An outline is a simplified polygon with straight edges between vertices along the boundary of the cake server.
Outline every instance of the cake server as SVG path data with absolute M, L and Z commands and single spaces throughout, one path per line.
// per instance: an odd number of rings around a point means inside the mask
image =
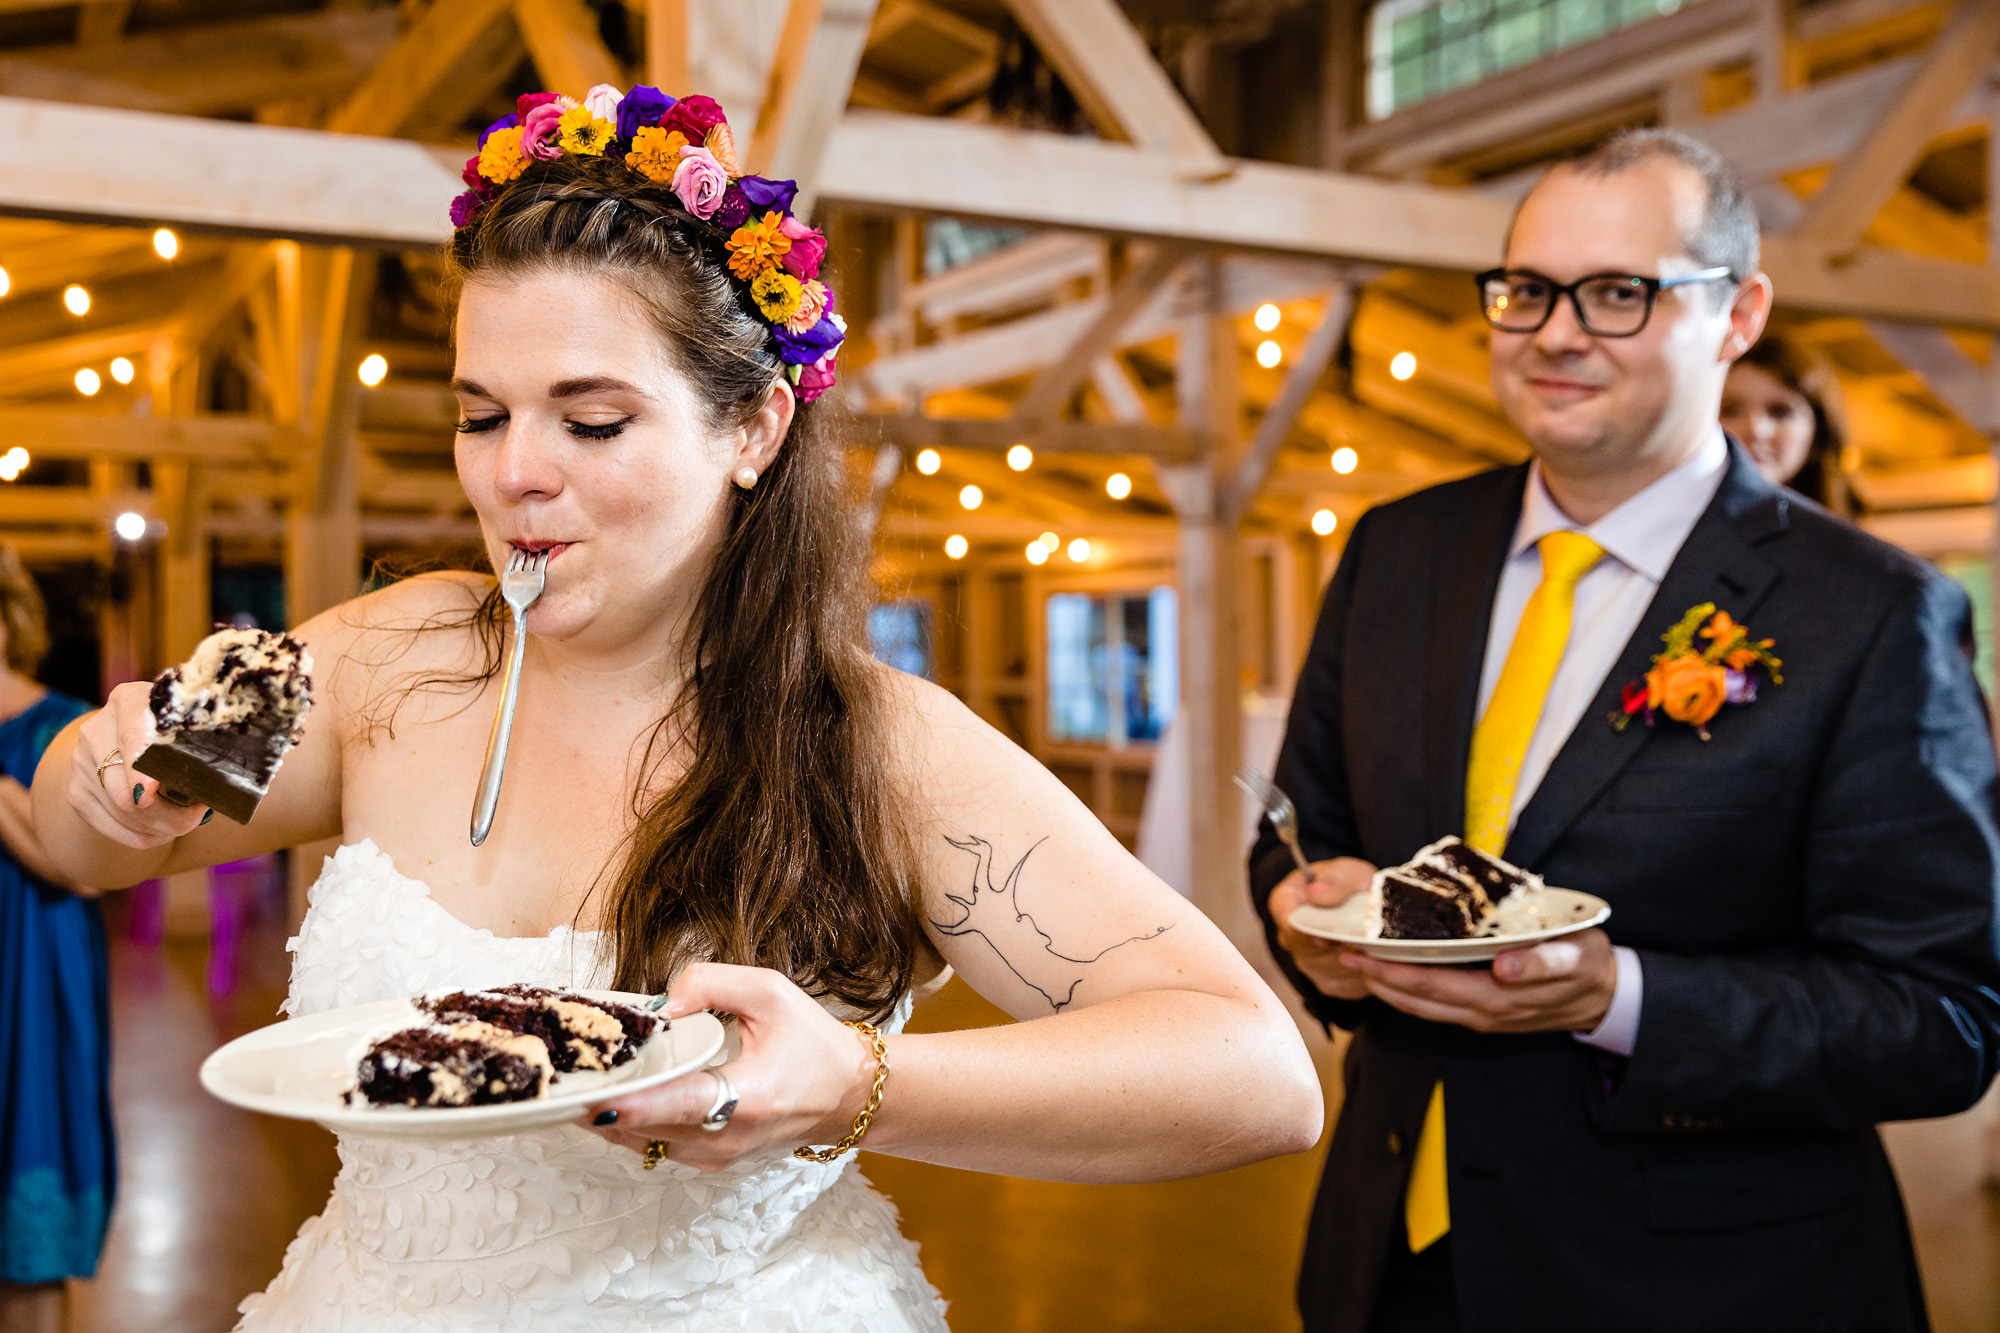
M 1234 778 L 1235 783 L 1261 805 L 1281 840 L 1289 850 L 1298 868 L 1309 883 L 1317 880 L 1313 870 L 1303 853 L 1297 835 L 1296 811 L 1291 799 L 1272 781 L 1253 768 L 1245 767 Z
M 490 833 L 500 792 L 514 714 L 525 643 L 525 613 L 545 590 L 547 551 L 531 553 L 513 549 L 500 581 L 501 596 L 513 612 L 513 640 L 502 690 L 481 773 L 470 828 L 470 842 L 479 847 Z

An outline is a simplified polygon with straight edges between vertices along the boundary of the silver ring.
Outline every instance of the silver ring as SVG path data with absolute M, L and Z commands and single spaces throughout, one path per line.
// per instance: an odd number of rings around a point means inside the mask
M 707 1070 L 717 1081 L 716 1099 L 699 1122 L 700 1129 L 709 1132 L 719 1132 L 726 1128 L 733 1115 L 738 1103 L 737 1091 L 718 1067 Z

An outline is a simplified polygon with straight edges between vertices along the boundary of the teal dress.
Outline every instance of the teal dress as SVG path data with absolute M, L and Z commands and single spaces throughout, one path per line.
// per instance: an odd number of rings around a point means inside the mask
M 110 1088 L 108 970 L 100 905 L 35 878 L 0 846 L 0 1281 L 29 1284 L 92 1276 L 98 1263 L 116 1185 Z M 0 726 L 0 771 L 28 786 L 43 752 L 61 729 L 91 706 L 53 692 Z

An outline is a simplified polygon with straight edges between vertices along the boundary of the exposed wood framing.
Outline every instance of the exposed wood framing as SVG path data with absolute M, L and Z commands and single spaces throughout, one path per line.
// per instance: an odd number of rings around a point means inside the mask
M 857 434 L 910 449 L 932 446 L 1000 452 L 1024 442 L 1038 451 L 1150 456 L 1172 460 L 1195 457 L 1199 444 L 1193 432 L 1179 427 L 1055 421 L 1026 424 L 1006 419 L 988 420 L 928 416 L 917 413 L 858 413 L 854 419 Z
M 687 51 L 689 36 L 688 0 L 644 0 L 646 20 L 645 33 L 645 62 L 648 82 L 672 96 L 678 97 L 690 93 Z
M 476 78 L 466 57 L 481 49 L 494 27 L 508 21 L 512 0 L 436 0 L 370 71 L 368 76 L 329 117 L 326 128 L 339 133 L 397 136 L 443 83 Z
M 816 194 L 819 167 L 825 146 L 845 107 L 868 38 L 877 0 L 792 0 L 757 119 L 748 161 L 750 169 L 775 179 L 797 180 L 796 212 L 809 217 Z
M 1343 283 L 1329 294 L 1321 319 L 1287 373 L 1279 393 L 1260 420 L 1240 463 L 1219 492 L 1218 504 L 1225 519 L 1239 521 L 1255 499 L 1278 453 L 1310 398 L 1345 335 L 1354 306 L 1352 289 Z
M 1103 356 L 1110 351 L 1135 314 L 1166 287 L 1183 258 L 1178 250 L 1162 249 L 1146 257 L 1118 285 L 1083 332 L 1036 374 L 1015 410 L 1015 417 L 1026 424 L 1052 419 L 1086 379 Z
M 116 415 L 46 409 L 0 408 L 0 440 L 27 447 L 34 457 L 134 461 L 165 458 L 208 463 L 246 465 L 285 455 L 295 444 L 289 433 L 267 420 L 223 415 Z
M 1944 126 L 1951 110 L 1993 61 L 1996 47 L 2000 47 L 2000 5 L 1988 0 L 1961 0 L 1957 12 L 1911 75 L 1902 93 L 1857 151 L 1842 158 L 1830 182 L 1813 201 L 1793 234 L 1801 244 L 1837 250 L 1849 250 L 1859 243 L 1862 232 L 1909 175 Z
M 617 63 L 602 41 L 594 13 L 580 0 L 513 0 L 514 13 L 535 68 L 547 87 L 580 98 L 592 86 L 602 83 L 623 87 L 624 81 Z

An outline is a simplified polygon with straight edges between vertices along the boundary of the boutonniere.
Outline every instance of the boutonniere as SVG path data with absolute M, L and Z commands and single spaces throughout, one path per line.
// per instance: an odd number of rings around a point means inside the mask
M 1756 701 L 1760 667 L 1775 685 L 1782 685 L 1781 660 L 1770 652 L 1774 639 L 1751 640 L 1749 630 L 1710 602 L 1690 608 L 1662 638 L 1664 649 L 1652 658 L 1653 665 L 1643 678 L 1624 687 L 1621 711 L 1610 716 L 1613 727 L 1622 731 L 1634 714 L 1643 713 L 1647 726 L 1653 725 L 1655 710 L 1664 712 L 1670 719 L 1691 725 L 1704 743 L 1711 738 L 1706 726 L 1724 704 L 1741 705 Z

